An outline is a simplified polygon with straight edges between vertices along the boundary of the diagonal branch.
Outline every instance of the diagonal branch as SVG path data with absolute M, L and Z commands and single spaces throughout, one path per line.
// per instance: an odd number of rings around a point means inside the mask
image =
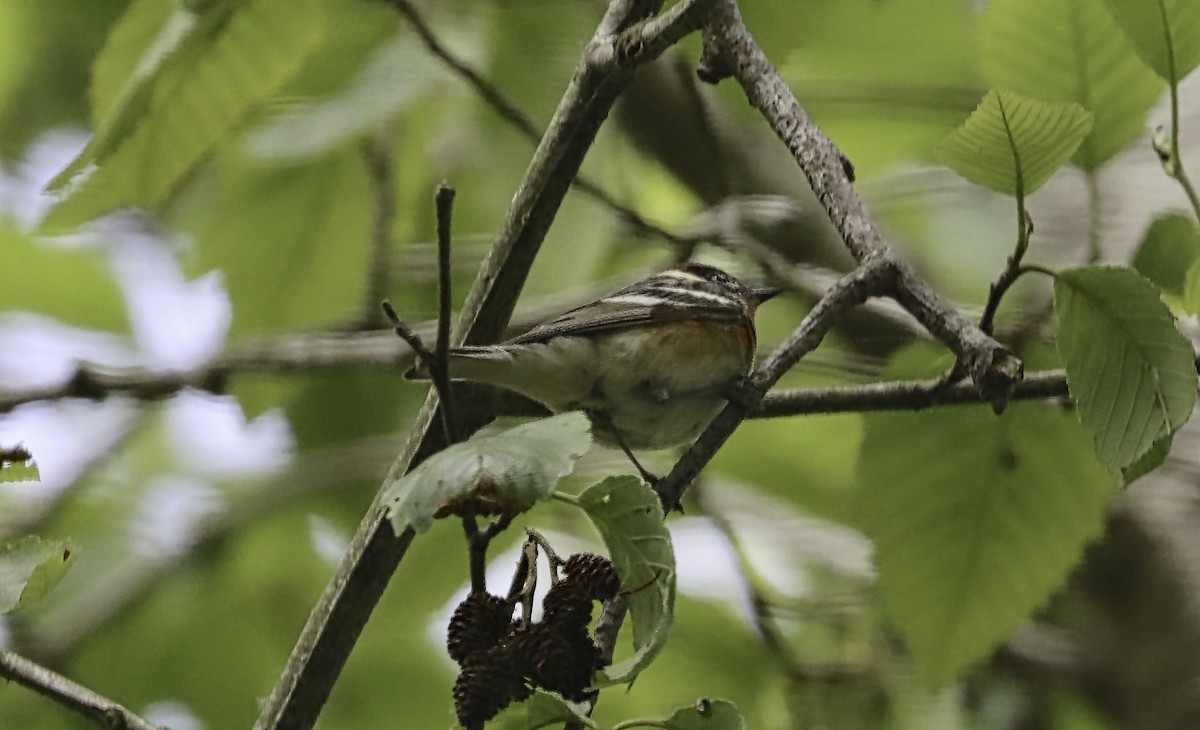
M 56 702 L 106 728 L 122 728 L 126 730 L 163 730 L 160 727 L 135 714 L 119 704 L 53 671 L 12 652 L 0 650 L 0 677 L 16 682 Z

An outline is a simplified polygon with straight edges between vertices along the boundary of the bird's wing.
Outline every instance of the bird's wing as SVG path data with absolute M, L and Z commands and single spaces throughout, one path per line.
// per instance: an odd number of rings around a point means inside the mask
M 671 303 L 655 302 L 651 297 L 642 297 L 642 302 L 637 295 L 620 293 L 582 306 L 540 324 L 528 332 L 510 340 L 507 344 L 526 344 L 543 342 L 558 336 L 583 336 L 602 332 L 618 330 L 648 323 L 675 321 L 686 319 L 721 320 L 734 320 L 742 316 L 741 309 L 715 304 Z

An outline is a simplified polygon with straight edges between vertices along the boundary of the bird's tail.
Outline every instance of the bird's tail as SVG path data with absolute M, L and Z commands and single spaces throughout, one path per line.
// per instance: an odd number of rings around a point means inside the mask
M 513 355 L 502 347 L 468 347 L 454 348 L 449 351 L 449 374 L 452 379 L 488 383 L 503 384 L 503 375 L 509 368 L 503 366 L 511 363 Z M 403 376 L 409 380 L 429 380 L 431 376 L 428 365 L 419 357 L 416 362 Z

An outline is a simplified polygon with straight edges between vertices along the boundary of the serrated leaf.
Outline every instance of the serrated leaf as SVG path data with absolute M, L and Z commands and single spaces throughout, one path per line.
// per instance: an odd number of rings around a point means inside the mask
M 1192 0 L 1106 0 L 1108 7 L 1142 59 L 1163 79 L 1173 84 L 1181 80 L 1200 64 L 1200 4 Z
M 1069 391 L 1077 403 L 1080 422 L 1094 435 L 1096 454 L 1115 473 L 1137 461 L 1160 439 L 1174 432 L 1188 420 L 1195 403 L 1197 378 L 1192 347 L 1176 329 L 1171 315 L 1154 285 L 1128 268 L 1092 266 L 1061 271 L 1055 279 L 1055 301 L 1059 316 L 1058 348 L 1066 369 Z
M 579 496 L 579 502 L 605 541 L 610 556 L 621 578 L 623 590 L 638 589 L 627 598 L 633 631 L 634 655 L 602 670 L 603 684 L 629 683 L 651 662 L 666 642 L 673 619 L 676 573 L 672 542 L 664 523 L 661 505 L 656 494 L 637 477 L 621 475 L 607 478 L 583 491 Z
M 1141 457 L 1121 471 L 1121 486 L 1127 486 L 1156 469 L 1164 463 L 1171 450 L 1173 442 L 1173 433 L 1160 439 Z
M 181 181 L 250 110 L 289 77 L 316 46 L 322 35 L 324 9 L 322 0 L 249 0 L 213 33 L 211 39 L 188 56 L 187 63 L 170 64 L 169 83 L 156 83 L 148 93 L 151 98 L 143 113 L 128 123 L 130 131 L 111 153 L 98 162 L 72 163 L 72 168 L 85 168 L 70 181 L 42 224 L 42 233 L 62 233 L 103 214 L 125 207 L 154 208 L 166 201 Z M 82 156 L 90 158 L 95 150 L 85 150 Z
M 47 540 L 34 536 L 28 536 L 0 548 L 0 615 L 29 605 L 44 596 L 62 577 L 73 561 L 75 550 L 69 541 Z
M 497 433 L 477 434 L 430 457 L 388 486 L 382 500 L 389 505 L 388 515 L 397 536 L 410 527 L 419 533 L 428 530 L 439 508 L 478 487 L 505 500 L 518 510 L 550 497 L 559 481 L 573 470 L 575 462 L 591 447 L 590 423 L 581 412 L 570 412 L 524 424 Z
M 1092 115 L 1077 104 L 1036 100 L 1003 90 L 991 90 L 967 120 L 938 144 L 936 152 L 945 165 L 973 182 L 1009 195 L 1029 195 L 1043 184 L 1068 160 L 1092 128 Z
M 714 700 L 702 699 L 691 706 L 677 709 L 670 717 L 655 726 L 673 730 L 745 730 L 748 726 L 735 705 L 730 701 L 718 699 Z
M 1077 103 L 1094 114 L 1093 126 L 1072 159 L 1086 170 L 1094 170 L 1143 134 L 1147 113 L 1162 94 L 1162 82 L 1143 64 L 1101 0 L 991 0 L 979 22 L 979 51 L 982 70 L 990 85 L 1045 100 Z
M 487 724 L 489 728 L 513 730 L 536 730 L 540 728 L 567 723 L 579 723 L 587 727 L 596 728 L 597 724 L 558 695 L 536 688 L 532 696 L 527 700 L 511 705 Z
M 1012 404 L 1000 417 L 981 407 L 942 409 L 921 414 L 879 413 L 868 416 L 860 460 L 859 512 L 861 528 L 875 543 L 879 582 L 887 609 L 905 639 L 921 674 L 931 683 L 941 683 L 982 658 L 1023 623 L 1062 584 L 1088 542 L 1102 533 L 1105 507 L 1113 490 L 1112 479 L 1092 455 L 1087 436 L 1069 413 L 1041 404 Z
M 1143 276 L 1149 279 L 1163 291 L 1183 296 L 1189 270 L 1200 255 L 1200 230 L 1191 216 L 1181 212 L 1169 212 L 1160 215 L 1154 220 L 1145 233 L 1133 258 L 1132 265 Z
M 246 145 L 248 154 L 267 159 L 296 160 L 321 154 L 354 139 L 371 133 L 393 119 L 423 93 L 432 88 L 441 75 L 442 68 L 427 51 L 410 38 L 401 38 L 382 46 L 345 90 L 337 96 L 293 109 L 269 121 L 248 135 Z

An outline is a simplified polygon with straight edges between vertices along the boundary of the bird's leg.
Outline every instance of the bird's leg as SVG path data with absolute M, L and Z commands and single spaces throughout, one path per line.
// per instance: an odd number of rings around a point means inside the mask
M 605 412 L 595 409 L 587 409 L 586 413 L 596 426 L 603 428 L 612 434 L 614 440 L 635 467 L 643 480 L 652 486 L 662 479 L 650 472 L 642 466 L 617 430 L 612 427 L 611 420 Z
M 659 482 L 662 478 L 655 475 L 644 468 L 624 442 L 620 435 L 614 433 L 615 439 L 618 445 L 626 455 L 638 471 L 643 480 L 652 486 Z

